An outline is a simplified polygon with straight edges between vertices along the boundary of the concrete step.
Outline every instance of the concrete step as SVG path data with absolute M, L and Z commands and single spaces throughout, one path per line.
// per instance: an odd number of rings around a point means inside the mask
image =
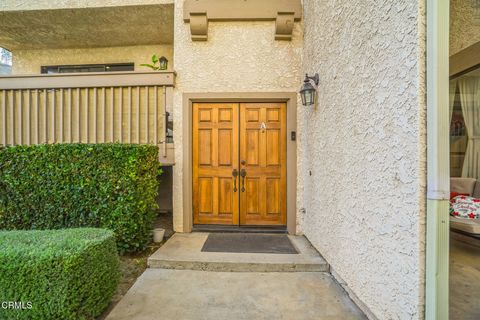
M 293 254 L 238 253 L 201 252 L 202 247 L 208 236 L 208 233 L 176 233 L 160 248 L 148 259 L 148 267 L 155 268 L 185 270 L 218 271 L 223 272 L 329 272 L 329 266 L 316 250 L 311 245 L 305 237 L 301 236 L 288 236 L 299 253 Z

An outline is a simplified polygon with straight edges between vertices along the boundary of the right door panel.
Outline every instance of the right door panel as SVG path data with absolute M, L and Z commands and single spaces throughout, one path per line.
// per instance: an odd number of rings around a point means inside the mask
M 240 225 L 286 225 L 286 105 L 282 103 L 241 103 L 240 108 L 240 217 Z

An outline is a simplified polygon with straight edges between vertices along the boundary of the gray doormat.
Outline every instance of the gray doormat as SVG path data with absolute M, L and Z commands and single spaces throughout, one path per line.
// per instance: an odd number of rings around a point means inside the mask
M 202 248 L 201 252 L 218 252 L 241 253 L 262 253 L 285 254 L 299 254 L 291 242 L 287 235 L 242 233 L 210 233 Z

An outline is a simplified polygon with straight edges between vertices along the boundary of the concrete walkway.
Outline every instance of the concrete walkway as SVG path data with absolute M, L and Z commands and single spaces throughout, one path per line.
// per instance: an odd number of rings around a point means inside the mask
M 328 272 L 328 266 L 318 253 L 312 249 L 304 237 L 293 237 L 292 242 L 301 254 L 243 254 L 200 252 L 201 246 L 205 240 L 207 234 L 176 234 L 152 256 L 149 262 L 150 268 L 146 270 L 108 316 L 106 320 L 195 319 L 299 319 L 367 319 Z M 312 272 L 300 271 L 305 267 Z M 272 270 L 269 272 L 260 272 L 256 270 Z M 292 267 L 297 263 L 304 267 Z M 235 264 L 242 265 L 239 269 Z
M 239 272 L 218 272 L 183 270 L 147 269 L 107 318 L 107 320 L 194 319 L 250 319 L 317 319 L 366 319 L 361 312 L 329 274 L 318 272 L 273 273 Z

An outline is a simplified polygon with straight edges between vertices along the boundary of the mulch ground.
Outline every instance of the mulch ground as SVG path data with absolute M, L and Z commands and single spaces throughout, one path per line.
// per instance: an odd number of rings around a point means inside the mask
M 102 320 L 106 318 L 110 312 L 123 297 L 132 286 L 140 275 L 144 272 L 147 267 L 147 258 L 151 255 L 166 242 L 171 235 L 173 235 L 173 230 L 172 213 L 159 213 L 154 226 L 156 228 L 160 227 L 165 229 L 165 236 L 163 242 L 159 243 L 152 243 L 143 251 L 139 253 L 131 254 L 120 256 L 120 267 L 121 277 L 119 284 L 110 304 L 108 307 L 96 320 Z

